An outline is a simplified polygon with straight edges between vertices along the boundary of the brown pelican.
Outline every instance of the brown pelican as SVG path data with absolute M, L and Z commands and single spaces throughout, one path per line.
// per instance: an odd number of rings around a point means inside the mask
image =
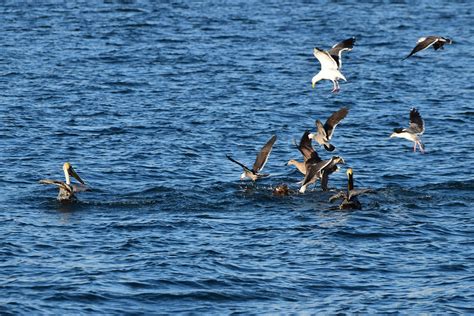
M 424 132 L 424 122 L 420 114 L 416 108 L 412 108 L 410 112 L 410 124 L 408 128 L 395 128 L 393 133 L 390 136 L 390 138 L 403 138 L 414 142 L 414 147 L 413 149 L 415 153 L 417 144 L 423 154 L 424 152 L 424 146 L 421 141 L 420 137 Z
M 57 180 L 44 179 L 39 181 L 39 183 L 44 184 L 49 184 L 58 186 L 59 190 L 59 193 L 57 197 L 58 201 L 70 201 L 76 199 L 75 193 L 89 189 L 86 187 L 82 187 L 75 185 L 71 185 L 70 177 L 73 177 L 82 184 L 85 185 L 85 183 L 79 176 L 75 171 L 69 162 L 65 162 L 63 166 L 64 173 L 66 182 L 61 181 Z
M 453 42 L 452 40 L 444 37 L 438 36 L 428 36 L 426 37 L 422 37 L 418 39 L 417 44 L 413 49 L 408 56 L 403 59 L 406 59 L 418 52 L 426 49 L 432 46 L 433 46 L 434 50 L 443 49 L 445 44 L 452 44 Z
M 343 51 L 351 51 L 355 42 L 355 38 L 353 37 L 340 42 L 333 46 L 330 50 L 326 51 L 322 50 L 318 48 L 314 48 L 313 55 L 317 58 L 321 65 L 321 70 L 312 79 L 312 87 L 314 88 L 317 82 L 321 80 L 329 80 L 333 82 L 333 88 L 332 92 L 334 93 L 339 91 L 339 87 L 338 80 L 341 79 L 347 81 L 343 74 L 339 71 L 342 66 L 342 60 L 341 56 Z
M 250 169 L 240 162 L 232 158 L 231 156 L 227 155 L 226 156 L 229 160 L 237 164 L 243 168 L 244 172 L 241 174 L 240 179 L 242 180 L 249 177 L 252 181 L 256 181 L 257 179 L 269 176 L 269 174 L 263 174 L 259 173 L 265 165 L 272 150 L 272 148 L 278 136 L 273 135 L 269 141 L 262 148 L 257 156 L 252 169 Z
M 369 189 L 354 189 L 353 172 L 352 168 L 348 168 L 346 173 L 348 178 L 347 191 L 341 191 L 334 196 L 330 197 L 329 202 L 332 202 L 338 199 L 343 199 L 342 203 L 340 204 L 339 209 L 361 209 L 362 207 L 357 197 L 360 194 L 373 192 Z
M 339 110 L 333 113 L 327 120 L 323 126 L 320 120 L 316 120 L 316 124 L 317 130 L 316 134 L 311 133 L 307 136 L 313 139 L 319 144 L 324 146 L 327 151 L 332 151 L 336 148 L 331 144 L 329 143 L 336 127 L 340 122 L 341 120 L 345 118 L 349 110 L 344 107 Z

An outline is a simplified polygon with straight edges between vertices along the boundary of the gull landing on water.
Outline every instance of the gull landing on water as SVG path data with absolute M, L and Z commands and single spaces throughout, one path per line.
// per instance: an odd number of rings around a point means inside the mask
M 253 166 L 251 170 L 246 166 L 240 162 L 232 158 L 231 156 L 227 155 L 226 156 L 229 160 L 237 164 L 243 168 L 244 172 L 241 174 L 240 179 L 242 180 L 249 177 L 252 181 L 256 181 L 258 179 L 269 176 L 269 174 L 263 174 L 259 173 L 263 168 L 268 160 L 268 158 L 272 150 L 272 148 L 277 138 L 274 134 L 271 139 L 265 144 L 258 154 Z
M 452 44 L 453 42 L 452 40 L 444 37 L 438 36 L 429 36 L 425 37 L 421 37 L 417 42 L 417 44 L 415 47 L 410 53 L 408 56 L 403 59 L 404 60 L 408 58 L 418 52 L 426 49 L 432 46 L 433 46 L 434 50 L 443 49 L 445 44 Z
M 314 139 L 319 145 L 323 145 L 327 151 L 332 151 L 336 148 L 331 144 L 329 143 L 331 139 L 335 129 L 341 120 L 345 118 L 349 111 L 347 108 L 344 107 L 339 110 L 333 113 L 327 120 L 323 126 L 320 120 L 316 120 L 317 133 L 315 134 L 312 133 L 307 136 L 311 139 Z
M 332 92 L 334 93 L 340 90 L 338 82 L 339 78 L 340 79 L 347 81 L 343 74 L 339 71 L 342 66 L 342 51 L 351 51 L 355 42 L 355 37 L 342 41 L 333 46 L 330 50 L 326 51 L 316 48 L 313 49 L 313 55 L 317 58 L 321 65 L 321 70 L 312 79 L 312 87 L 314 88 L 317 82 L 321 80 L 328 80 L 332 81 L 334 86 Z
M 412 108 L 410 112 L 410 124 L 408 128 L 395 128 L 393 133 L 390 136 L 390 138 L 403 138 L 414 142 L 414 147 L 413 149 L 415 153 L 417 144 L 423 154 L 424 152 L 424 146 L 421 141 L 420 137 L 424 132 L 424 122 L 420 114 L 416 108 Z
M 57 180 L 44 179 L 39 181 L 39 183 L 44 184 L 49 184 L 58 186 L 59 190 L 59 193 L 57 197 L 58 201 L 71 201 L 76 199 L 75 193 L 89 190 L 89 188 L 85 186 L 83 187 L 75 185 L 71 185 L 70 177 L 73 177 L 82 184 L 85 185 L 85 183 L 74 170 L 70 163 L 66 162 L 63 166 L 64 173 L 66 182 L 61 181 Z

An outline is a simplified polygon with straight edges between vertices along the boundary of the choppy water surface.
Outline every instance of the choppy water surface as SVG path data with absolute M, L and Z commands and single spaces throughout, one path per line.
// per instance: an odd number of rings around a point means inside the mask
M 442 2 L 434 1 L 361 3 L 355 2 L 243 1 L 154 3 L 138 1 L 16 3 L 8 0 L 0 7 L 0 135 L 1 143 L 0 166 L 0 310 L 6 313 L 88 313 L 159 312 L 239 313 L 317 312 L 406 313 L 437 312 L 474 313 L 474 301 L 473 142 L 473 9 L 471 1 Z M 350 107 L 350 114 L 337 129 L 334 141 L 337 151 L 355 171 L 356 186 L 373 188 L 377 193 L 362 197 L 363 211 L 335 212 L 318 186 L 303 196 L 272 197 L 271 187 L 286 182 L 296 191 L 299 173 L 283 165 L 291 158 L 300 158 L 292 143 L 319 118 L 323 119 L 342 106 Z M 330 93 L 331 83 L 325 81 L 312 90 L 310 80 L 320 67 L 312 55 L 313 46 L 326 48 L 349 36 L 357 36 L 357 46 L 344 56 L 343 72 L 348 80 L 337 95 Z M 56 189 L 36 183 L 42 178 L 62 179 L 62 163 L 69 160 L 94 191 L 82 194 L 78 203 L 63 206 L 56 201 Z M 250 188 L 239 181 L 240 168 L 225 159 L 226 152 L 251 165 L 258 150 L 273 133 L 279 136 L 265 170 L 274 175 Z M 426 155 L 414 154 L 410 142 L 388 138 L 392 128 L 407 125 L 409 109 L 416 105 L 426 122 Z M 420 36 L 432 34 L 451 37 L 456 43 L 437 53 L 430 49 L 402 62 Z M 345 168 L 329 179 L 332 188 L 345 186 Z M 324 159 L 330 155 L 318 149 Z

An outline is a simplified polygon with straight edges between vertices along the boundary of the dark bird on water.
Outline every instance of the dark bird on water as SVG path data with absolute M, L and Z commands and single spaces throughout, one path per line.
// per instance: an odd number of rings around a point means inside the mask
M 333 151 L 335 148 L 330 142 L 336 127 L 340 122 L 342 120 L 345 118 L 349 111 L 347 108 L 344 107 L 339 110 L 333 113 L 326 121 L 324 125 L 322 123 L 319 119 L 315 122 L 317 130 L 315 134 L 312 133 L 308 135 L 308 137 L 315 140 L 318 144 L 323 146 L 328 151 Z
M 269 176 L 269 174 L 261 174 L 260 172 L 264 167 L 272 150 L 272 148 L 278 136 L 273 135 L 269 141 L 265 144 L 258 154 L 254 163 L 252 169 L 250 169 L 242 163 L 232 158 L 231 156 L 227 155 L 226 156 L 229 160 L 237 164 L 243 168 L 243 172 L 240 177 L 241 181 L 246 178 L 250 178 L 252 181 L 256 181 L 258 179 Z
M 421 141 L 420 137 L 424 132 L 425 128 L 424 126 L 424 122 L 420 114 L 416 108 L 412 108 L 410 112 L 410 124 L 408 128 L 395 128 L 393 133 L 390 136 L 390 138 L 403 138 L 414 142 L 413 152 L 416 152 L 416 146 L 418 145 L 422 153 L 424 153 L 424 145 Z
M 329 202 L 332 202 L 339 199 L 343 200 L 341 204 L 339 205 L 339 209 L 359 209 L 363 208 L 357 197 L 357 196 L 365 193 L 370 193 L 373 191 L 369 189 L 355 189 L 354 187 L 353 172 L 352 168 L 348 168 L 346 172 L 348 178 L 347 191 L 341 191 L 334 196 L 330 197 Z
M 55 185 L 59 187 L 59 192 L 57 198 L 60 201 L 71 201 L 76 199 L 75 193 L 90 190 L 87 186 L 72 185 L 70 177 L 73 177 L 82 184 L 85 185 L 85 183 L 79 176 L 75 171 L 69 162 L 63 163 L 63 170 L 65 177 L 66 182 L 61 181 L 57 180 L 44 179 L 39 181 L 39 183 L 44 184 Z
M 451 39 L 439 36 L 428 36 L 426 37 L 421 37 L 417 42 L 417 44 L 413 49 L 408 56 L 404 58 L 404 60 L 408 58 L 418 52 L 426 49 L 432 46 L 434 50 L 443 49 L 445 44 L 452 44 L 453 42 Z

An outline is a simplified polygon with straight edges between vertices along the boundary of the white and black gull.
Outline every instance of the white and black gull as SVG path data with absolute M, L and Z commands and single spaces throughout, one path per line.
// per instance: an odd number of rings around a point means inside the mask
M 231 156 L 227 155 L 226 156 L 229 160 L 237 164 L 243 168 L 243 172 L 240 177 L 241 181 L 246 178 L 250 178 L 252 181 L 256 181 L 258 179 L 269 176 L 269 174 L 261 174 L 260 172 L 264 167 L 267 162 L 273 146 L 278 136 L 273 135 L 269 141 L 264 145 L 258 154 L 254 163 L 252 169 L 249 168 L 242 163 L 232 158 Z
M 347 108 L 344 107 L 339 110 L 333 113 L 326 121 L 324 125 L 322 123 L 319 119 L 315 121 L 317 132 L 313 134 L 313 133 L 309 134 L 308 137 L 315 140 L 318 144 L 323 146 L 328 151 L 332 151 L 336 148 L 330 143 L 330 141 L 333 135 L 335 129 L 338 124 L 345 118 L 349 111 Z
M 341 80 L 347 81 L 344 75 L 340 71 L 342 64 L 342 52 L 347 51 L 351 51 L 355 42 L 355 37 L 353 37 L 342 41 L 333 46 L 330 50 L 326 51 L 318 48 L 313 48 L 313 55 L 317 58 L 321 65 L 321 69 L 312 79 L 312 87 L 314 88 L 317 82 L 321 80 L 329 80 L 333 82 L 333 88 L 332 92 L 337 92 L 340 90 L 338 80 L 343 79 Z
M 403 138 L 414 142 L 413 152 L 417 152 L 416 151 L 417 144 L 421 152 L 424 153 L 424 146 L 421 140 L 420 136 L 424 133 L 425 129 L 424 122 L 420 114 L 416 108 L 412 108 L 410 112 L 410 124 L 408 128 L 395 128 L 393 133 L 390 136 L 390 138 Z
M 418 52 L 426 49 L 432 46 L 433 47 L 435 51 L 439 49 L 444 49 L 444 45 L 447 44 L 452 44 L 453 42 L 451 39 L 439 36 L 428 36 L 426 37 L 422 37 L 418 39 L 417 44 L 413 49 L 408 56 L 404 58 L 404 60 L 408 58 Z

